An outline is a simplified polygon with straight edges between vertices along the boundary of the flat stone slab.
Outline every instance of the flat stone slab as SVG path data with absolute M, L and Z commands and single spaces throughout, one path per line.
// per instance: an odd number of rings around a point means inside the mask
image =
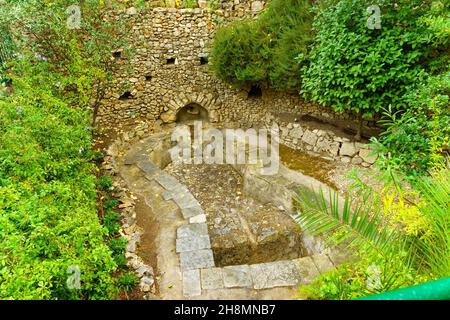
M 167 191 L 163 192 L 162 196 L 165 201 L 172 200 L 174 195 L 173 194 L 171 191 Z
M 178 193 L 173 195 L 173 200 L 180 208 L 181 209 L 185 209 L 195 207 L 200 207 L 200 205 L 193 195 L 188 192 L 183 192 L 185 193 Z
M 184 225 L 178 228 L 177 233 L 177 238 L 181 238 L 188 237 L 186 238 L 201 236 L 207 236 L 208 234 L 208 227 L 206 223 L 201 223 L 197 224 L 192 224 Z
M 183 295 L 186 297 L 191 297 L 200 296 L 201 294 L 200 270 L 196 269 L 198 270 L 192 270 L 184 271 L 183 274 Z
M 240 266 L 229 266 L 222 268 L 224 283 L 225 288 L 247 287 L 246 288 L 252 287 L 253 284 L 249 265 L 242 265 Z
M 191 237 L 186 237 L 180 238 L 176 240 L 176 252 L 178 253 L 182 252 L 195 251 L 205 249 L 210 249 L 211 247 L 210 237 L 207 235 L 203 235 L 199 236 Z
M 254 285 L 254 289 L 265 289 L 277 287 L 294 286 L 298 284 L 299 280 L 299 273 L 295 263 L 291 261 L 278 261 L 276 262 L 250 265 L 250 270 Z
M 206 223 L 207 219 L 205 214 L 200 214 L 202 215 L 199 215 L 192 217 L 189 219 L 189 223 L 194 224 L 201 224 Z
M 160 184 L 167 190 L 171 191 L 175 191 L 180 188 L 181 184 L 178 181 L 178 180 L 171 176 L 165 173 L 162 173 L 156 177 L 156 181 Z
M 183 217 L 186 219 L 188 219 L 196 216 L 203 215 L 204 213 L 203 209 L 199 206 L 195 206 L 191 207 L 181 209 Z
M 311 257 L 313 261 L 320 273 L 324 273 L 334 268 L 336 268 L 335 267 L 329 257 L 325 254 L 318 254 L 311 256 Z
M 202 289 L 209 290 L 219 289 L 223 289 L 224 288 L 224 284 L 222 270 L 221 268 L 212 268 L 208 269 L 202 269 L 201 272 L 201 283 Z
M 149 175 L 152 175 L 161 170 L 160 169 L 156 164 L 155 164 L 150 161 L 146 160 L 148 161 L 140 161 L 135 164 L 144 172 Z
M 180 254 L 180 261 L 181 267 L 183 271 L 196 269 L 209 268 L 214 267 L 214 259 L 212 250 L 208 249 L 204 249 L 202 250 L 182 252 Z
M 148 155 L 146 154 L 142 151 L 132 154 L 126 155 L 123 160 L 125 165 L 132 165 L 142 161 L 144 161 L 148 159 Z
M 300 258 L 293 261 L 296 265 L 297 269 L 298 269 L 300 282 L 304 284 L 308 284 L 312 282 L 320 273 L 315 264 L 310 256 Z

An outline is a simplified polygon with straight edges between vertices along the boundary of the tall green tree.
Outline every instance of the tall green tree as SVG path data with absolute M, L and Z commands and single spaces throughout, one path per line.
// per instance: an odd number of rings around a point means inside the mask
M 339 112 L 351 111 L 360 115 L 360 119 L 372 116 L 390 105 L 397 110 L 406 108 L 403 96 L 413 84 L 425 78 L 428 72 L 433 72 L 436 67 L 433 63 L 439 50 L 438 45 L 442 40 L 423 23 L 423 19 L 431 12 L 433 7 L 443 5 L 440 1 L 426 0 L 380 0 L 374 1 L 348 0 L 334 1 L 323 2 L 314 23 L 314 29 L 317 35 L 309 56 L 302 56 L 309 64 L 303 68 L 302 77 L 303 81 L 301 93 L 319 103 L 330 107 Z M 356 138 L 361 138 L 359 130 Z

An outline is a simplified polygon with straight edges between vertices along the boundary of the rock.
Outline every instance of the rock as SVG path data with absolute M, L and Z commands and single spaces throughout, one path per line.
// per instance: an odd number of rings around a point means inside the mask
M 208 228 L 206 224 L 207 223 L 196 223 L 198 224 L 194 224 L 184 225 L 178 228 L 177 233 L 177 237 L 180 238 L 187 237 L 204 236 L 208 235 Z
M 302 138 L 302 141 L 311 146 L 313 146 L 317 143 L 318 137 L 314 133 L 309 130 L 306 130 Z
M 132 200 L 126 199 L 121 199 L 121 203 L 122 202 L 119 206 L 120 209 L 123 209 L 134 206 L 134 202 Z
M 341 156 L 341 162 L 346 163 L 350 163 L 352 159 L 353 158 L 351 158 L 347 156 L 343 156 L 342 158 Z
M 191 207 L 182 209 L 182 214 L 185 219 L 186 219 L 198 216 L 205 214 L 204 213 L 203 209 L 199 206 L 195 206 Z
M 210 239 L 209 235 L 203 235 L 199 236 L 191 237 L 186 237 L 180 238 L 176 240 L 176 251 L 177 253 L 190 251 L 194 251 L 204 249 L 210 249 L 211 247 Z
M 119 152 L 118 148 L 116 144 L 112 144 L 107 150 L 107 155 L 112 157 L 115 158 L 118 156 Z
M 140 283 L 140 287 L 143 292 L 150 292 L 154 283 L 154 281 L 153 277 L 145 276 L 146 277 L 142 277 Z
M 291 261 L 278 261 L 276 262 L 250 265 L 250 270 L 252 277 L 254 285 L 254 289 L 265 289 L 277 287 L 290 286 L 294 286 L 298 284 L 299 280 L 299 272 L 297 268 L 295 263 Z
M 176 120 L 176 114 L 175 114 L 172 112 L 166 112 L 162 114 L 161 115 L 160 117 L 164 124 L 165 123 L 174 123 Z
M 209 269 L 202 269 L 201 272 L 201 283 L 202 289 L 208 290 L 211 289 L 220 289 L 224 288 L 224 284 L 222 272 L 222 269 L 218 268 L 211 268 Z
M 374 150 L 371 150 L 363 148 L 364 149 L 360 149 L 359 154 L 360 157 L 366 162 L 370 164 L 372 164 L 376 162 L 378 156 L 376 155 L 371 155 L 373 151 Z
M 361 157 L 357 156 L 355 156 L 351 161 L 352 164 L 359 165 L 363 163 L 363 159 Z
M 341 157 L 342 156 L 347 156 L 351 157 L 355 156 L 358 152 L 358 151 L 354 143 L 348 142 L 343 142 L 339 153 Z
M 182 270 L 189 270 L 214 267 L 214 260 L 212 250 L 208 249 L 203 250 L 184 252 L 180 253 L 180 262 Z
M 208 1 L 206 0 L 198 0 L 198 3 L 197 1 L 199 8 L 206 9 L 208 8 Z
M 197 269 L 193 270 L 183 271 L 183 295 L 186 297 L 193 297 L 201 295 L 201 290 L 200 271 Z
M 200 214 L 202 215 L 198 215 L 189 219 L 189 223 L 194 224 L 200 224 L 205 223 L 207 219 L 206 220 L 206 215 L 204 214 Z
M 153 268 L 151 266 L 147 266 L 145 265 L 140 267 L 139 267 L 136 271 L 139 277 L 148 276 L 153 276 L 154 272 L 153 273 Z
M 301 139 L 303 135 L 303 130 L 301 129 L 303 128 L 297 127 L 293 129 L 292 129 L 290 133 L 291 136 L 298 139 Z
M 251 10 L 254 12 L 259 12 L 263 10 L 264 8 L 264 2 L 260 1 L 253 1 L 251 5 Z
M 250 272 L 250 267 L 247 265 L 243 265 L 239 266 L 227 266 L 222 269 L 225 288 L 230 288 L 245 287 L 247 288 L 251 287 L 253 283 Z
M 129 15 L 136 15 L 137 13 L 137 9 L 135 7 L 131 7 L 127 9 L 126 13 Z
M 299 274 L 300 282 L 303 284 L 308 284 L 312 282 L 320 273 L 313 261 L 311 257 L 307 256 L 309 257 L 305 257 L 298 259 L 294 260 L 295 265 L 296 264 Z
M 311 256 L 311 257 L 315 265 L 321 274 L 332 269 L 335 268 L 335 267 L 329 257 L 325 254 L 318 254 Z

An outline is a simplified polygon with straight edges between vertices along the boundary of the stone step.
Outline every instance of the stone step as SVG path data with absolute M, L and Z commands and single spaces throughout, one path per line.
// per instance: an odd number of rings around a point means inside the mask
M 211 247 L 210 239 L 208 235 L 199 235 L 201 236 L 190 237 L 186 237 L 180 238 L 176 240 L 176 252 L 178 253 L 191 251 L 195 251 L 205 249 L 210 249 Z
M 185 219 L 187 219 L 201 215 L 205 214 L 204 213 L 203 209 L 199 206 L 197 205 L 196 207 L 195 205 L 192 207 L 190 207 L 182 209 L 182 214 Z
M 182 271 L 207 268 L 215 267 L 213 254 L 212 250 L 208 249 L 204 249 L 202 250 L 183 252 L 180 253 L 180 262 Z
M 161 171 L 159 167 L 155 164 L 148 160 L 144 161 L 139 161 L 135 164 L 147 175 L 148 175 L 152 176 Z
M 178 228 L 177 233 L 177 238 L 182 238 L 187 237 L 187 238 L 199 236 L 204 236 L 208 235 L 208 227 L 206 223 L 201 223 L 197 224 L 190 224 L 184 225 Z
M 192 270 L 183 271 L 183 281 L 182 279 L 183 285 L 183 295 L 186 297 L 193 297 L 200 296 L 201 294 L 200 270 L 196 269 Z

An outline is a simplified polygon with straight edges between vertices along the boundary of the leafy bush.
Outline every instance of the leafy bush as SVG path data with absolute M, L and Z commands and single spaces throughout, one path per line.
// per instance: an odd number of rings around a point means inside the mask
M 103 220 L 104 224 L 110 235 L 115 235 L 119 232 L 120 226 L 120 221 L 121 215 L 111 210 L 108 210 L 106 214 L 103 218 Z
M 380 168 L 390 168 L 401 172 L 410 179 L 417 179 L 443 160 L 446 152 L 450 151 L 450 98 L 450 72 L 438 76 L 432 77 L 422 84 L 415 90 L 405 96 L 405 101 L 409 107 L 404 113 L 388 110 L 384 113 L 386 119 L 381 122 L 388 128 L 381 135 L 379 139 L 373 138 L 372 140 L 380 156 L 377 163 Z
M 311 42 L 311 31 L 312 15 L 309 10 L 310 6 L 308 0 L 272 0 L 265 12 L 255 21 L 238 21 L 227 27 L 218 30 L 213 45 L 211 54 L 212 68 L 217 77 L 234 85 L 240 87 L 251 85 L 257 85 L 261 87 L 271 87 L 281 90 L 298 90 L 300 86 L 300 67 L 295 58 L 302 52 L 306 52 L 307 45 Z
M 111 239 L 108 244 L 110 249 L 112 250 L 113 254 L 114 261 L 115 261 L 119 268 L 123 268 L 127 265 L 127 260 L 124 255 L 126 246 L 127 244 L 127 240 L 122 237 L 118 237 L 120 238 Z
M 118 283 L 121 289 L 128 291 L 130 290 L 139 283 L 139 279 L 134 273 L 130 272 L 126 272 L 120 277 L 119 278 Z
M 410 86 L 426 77 L 427 73 L 438 69 L 436 59 L 442 62 L 439 46 L 443 40 L 425 24 L 425 20 L 435 6 L 443 5 L 438 1 L 406 0 L 397 1 L 389 0 L 369 1 L 351 0 L 325 1 L 324 9 L 320 10 L 314 22 L 314 30 L 318 33 L 309 56 L 300 55 L 301 61 L 308 61 L 308 65 L 303 68 L 302 75 L 303 79 L 302 88 L 304 95 L 339 112 L 350 110 L 363 116 L 370 117 L 391 105 L 394 110 L 405 110 L 406 104 L 403 98 Z M 371 15 L 367 8 L 372 5 L 378 5 L 381 10 L 381 29 L 370 30 L 367 26 L 367 22 Z
M 94 123 L 100 100 L 104 97 L 106 88 L 111 84 L 113 71 L 118 70 L 118 66 L 111 57 L 111 52 L 115 49 L 122 47 L 129 51 L 122 36 L 127 30 L 126 20 L 116 21 L 108 21 L 105 10 L 108 5 L 105 1 L 93 0 L 86 0 L 75 4 L 80 7 L 81 15 L 79 28 L 69 27 L 72 13 L 67 12 L 68 8 L 75 3 L 70 0 L 7 0 L 2 6 L 0 17 L 0 28 L 7 28 L 18 45 L 17 50 L 25 60 L 35 60 L 47 63 L 48 74 L 44 77 L 34 77 L 29 73 L 29 78 L 34 80 L 30 85 L 42 85 L 44 79 L 50 84 L 47 88 L 57 96 L 62 98 L 73 107 L 93 110 L 91 116 Z M 112 5 L 117 6 L 118 1 L 108 1 Z
M 23 96 L 15 96 L 9 100 L 0 101 L 0 298 L 29 299 L 67 299 L 78 298 L 101 299 L 114 297 L 116 293 L 111 273 L 117 268 L 103 239 L 107 232 L 99 223 L 96 207 L 95 178 L 92 174 L 94 168 L 79 150 L 82 147 L 86 149 L 90 148 L 90 134 L 85 129 L 89 122 L 86 112 L 73 109 L 61 101 L 56 101 L 42 92 L 36 96 L 37 87 L 31 92 L 23 92 Z M 69 290 L 66 285 L 67 277 L 67 268 L 72 265 L 78 266 L 81 271 L 82 290 Z
M 105 241 L 109 231 L 101 225 L 97 212 L 96 166 L 91 162 L 96 158 L 92 148 L 91 123 L 99 100 L 115 66 L 111 62 L 111 43 L 121 46 L 121 41 L 113 40 L 120 34 L 121 24 L 111 24 L 104 20 L 103 2 L 91 0 L 81 2 L 82 17 L 80 29 L 70 30 L 67 26 L 67 8 L 74 2 L 61 0 L 53 1 L 22 0 L 3 2 L 0 14 L 0 27 L 10 31 L 20 55 L 8 62 L 9 76 L 13 78 L 15 94 L 0 99 L 0 299 L 103 299 L 116 298 L 118 291 L 114 275 L 118 268 Z M 70 289 L 67 284 L 70 268 L 76 266 L 81 271 L 81 290 Z
M 113 182 L 111 177 L 109 176 L 103 176 L 99 178 L 97 184 L 98 182 L 98 186 L 105 191 L 112 191 L 113 189 Z
M 336 193 L 331 193 L 329 201 L 322 195 L 312 197 L 310 192 L 300 191 L 297 200 L 299 211 L 298 220 L 302 227 L 314 235 L 321 234 L 327 235 L 329 243 L 334 245 L 345 243 L 350 251 L 356 253 L 359 262 L 342 266 L 337 270 L 323 275 L 301 292 L 312 298 L 333 299 L 346 299 L 403 287 L 450 276 L 450 206 L 450 170 L 447 164 L 441 164 L 440 169 L 432 173 L 431 177 L 425 177 L 414 185 L 414 190 L 405 190 L 394 180 L 388 179 L 382 191 L 377 191 L 366 185 L 359 185 L 357 196 L 352 202 L 347 194 L 344 204 L 340 204 Z M 366 286 L 372 266 L 377 266 L 379 281 L 375 287 Z

